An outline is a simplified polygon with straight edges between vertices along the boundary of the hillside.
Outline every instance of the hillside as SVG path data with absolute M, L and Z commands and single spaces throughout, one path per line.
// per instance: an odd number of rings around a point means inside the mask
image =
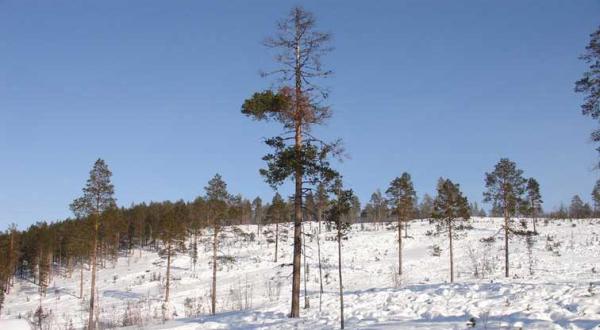
M 600 325 L 600 222 L 596 220 L 541 221 L 530 254 L 524 237 L 511 239 L 511 279 L 503 278 L 503 235 L 499 232 L 501 219 L 475 218 L 472 222 L 474 228 L 465 232 L 465 238 L 454 241 L 455 283 L 449 284 L 448 242 L 445 236 L 431 236 L 435 226 L 424 220 L 410 222 L 404 248 L 404 276 L 396 276 L 398 257 L 396 231 L 372 225 L 354 225 L 347 240 L 343 241 L 343 271 L 346 327 L 351 328 L 376 329 L 464 329 L 468 320 L 474 316 L 477 328 L 572 329 L 592 329 Z M 209 316 L 210 298 L 211 259 L 210 231 L 204 233 L 195 271 L 189 256 L 184 253 L 176 255 L 172 267 L 171 303 L 163 304 L 166 261 L 155 252 L 135 250 L 129 255 L 121 255 L 115 263 L 108 262 L 98 273 L 99 318 L 104 327 L 130 326 L 134 329 L 277 329 L 296 328 L 329 329 L 338 327 L 339 319 L 337 248 L 333 232 L 327 232 L 324 225 L 321 240 L 324 286 L 321 308 L 319 301 L 319 277 L 316 236 L 308 237 L 306 241 L 307 262 L 309 266 L 306 289 L 311 307 L 301 310 L 301 319 L 288 319 L 291 279 L 291 240 L 283 237 L 279 245 L 278 263 L 274 262 L 274 244 L 268 242 L 263 232 L 254 241 L 249 233 L 257 233 L 257 226 L 238 226 L 242 232 L 228 228 L 219 252 L 223 261 L 218 273 L 217 315 Z M 87 300 L 79 299 L 79 270 L 69 276 L 55 276 L 41 302 L 49 314 L 45 321 L 46 327 L 52 329 L 82 328 L 87 318 Z M 11 329 L 17 318 L 31 319 L 40 302 L 37 286 L 21 278 L 7 297 L 0 319 L 0 329 Z M 89 272 L 85 271 L 84 294 L 89 295 Z M 304 225 L 308 233 L 316 233 L 316 223 Z M 495 235 L 495 242 L 484 243 L 481 239 Z M 432 256 L 435 244 L 441 249 L 439 256 Z M 303 281 L 301 303 L 305 303 Z M 282 232 L 287 225 L 280 225 Z

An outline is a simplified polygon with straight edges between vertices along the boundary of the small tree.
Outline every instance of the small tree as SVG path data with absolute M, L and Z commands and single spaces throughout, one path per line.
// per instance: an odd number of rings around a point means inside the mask
M 541 205 L 543 202 L 541 196 L 539 184 L 534 178 L 528 178 L 526 185 L 526 203 L 524 204 L 524 208 L 523 213 L 527 216 L 532 218 L 533 226 L 533 232 L 537 234 L 536 224 L 537 216 L 542 212 Z
M 600 180 L 597 180 L 595 185 L 592 191 L 592 198 L 594 205 L 594 210 L 593 208 L 594 216 L 598 218 L 598 214 L 600 211 Z
M 569 208 L 569 217 L 573 219 L 580 219 L 589 217 L 591 214 L 591 208 L 588 204 L 583 202 L 579 195 L 575 195 L 572 199 Z
M 185 204 L 182 200 L 173 205 L 167 204 L 161 215 L 160 226 L 160 238 L 163 242 L 164 248 L 161 252 L 167 259 L 165 298 L 165 302 L 169 303 L 171 259 L 174 254 L 178 251 L 182 250 L 186 234 L 185 222 L 187 217 L 187 209 Z
M 398 228 L 398 242 L 399 264 L 399 275 L 402 275 L 402 232 L 401 234 L 402 223 L 407 221 L 413 212 L 416 199 L 416 193 L 414 189 L 410 174 L 404 172 L 401 176 L 396 178 L 391 182 L 389 187 L 386 192 L 389 202 L 394 214 L 397 216 Z
M 354 195 L 352 190 L 344 190 L 342 186 L 341 180 L 336 180 L 331 190 L 335 198 L 331 202 L 326 214 L 327 221 L 333 223 L 337 232 L 338 254 L 339 295 L 340 299 L 340 325 L 341 329 L 344 329 L 344 314 L 342 268 L 342 239 L 346 239 L 347 232 L 351 229 L 351 224 L 343 219 L 348 219 L 347 215 L 352 211 L 352 202 Z
M 207 212 L 209 221 L 213 228 L 213 243 L 212 274 L 211 299 L 211 313 L 216 315 L 216 301 L 218 249 L 219 245 L 218 243 L 220 230 L 222 221 L 226 220 L 228 209 L 228 203 L 230 199 L 230 195 L 227 191 L 227 186 L 220 175 L 216 174 L 208 183 L 206 187 L 205 186 L 207 206 Z
M 484 201 L 493 203 L 493 208 L 502 212 L 504 217 L 505 251 L 505 277 L 509 277 L 509 234 L 511 233 L 510 224 L 511 217 L 515 215 L 519 208 L 522 204 L 525 187 L 525 180 L 522 176 L 523 171 L 517 168 L 515 163 L 506 158 L 502 158 L 495 166 L 494 171 L 485 174 L 485 183 L 487 190 L 484 194 Z
M 432 216 L 433 212 L 434 201 L 432 197 L 429 194 L 425 193 L 419 205 L 419 217 L 422 218 L 429 218 Z
M 274 262 L 276 263 L 278 259 L 278 253 L 279 231 L 279 223 L 285 221 L 288 217 L 288 208 L 286 203 L 278 192 L 273 197 L 271 204 L 268 209 L 267 214 L 267 219 L 270 224 L 275 224 L 275 228 L 274 241 L 275 245 Z
M 110 180 L 112 174 L 104 160 L 98 159 L 90 172 L 90 176 L 83 190 L 83 196 L 74 200 L 70 207 L 77 217 L 91 217 L 93 221 L 93 227 L 91 251 L 92 252 L 91 267 L 90 304 L 88 322 L 88 330 L 95 330 L 96 323 L 94 322 L 95 308 L 95 293 L 97 258 L 98 242 L 98 234 L 100 226 L 99 218 L 103 212 L 111 208 L 116 207 L 116 201 L 114 197 L 114 187 Z
M 447 232 L 449 241 L 450 276 L 450 282 L 454 282 L 453 243 L 453 239 L 458 238 L 457 231 L 464 229 L 464 226 L 457 226 L 457 223 L 467 221 L 470 217 L 470 210 L 467 198 L 463 196 L 458 184 L 454 184 L 450 179 L 439 179 L 437 189 L 437 195 L 433 204 L 433 218 L 442 222 L 436 225 L 437 233 Z

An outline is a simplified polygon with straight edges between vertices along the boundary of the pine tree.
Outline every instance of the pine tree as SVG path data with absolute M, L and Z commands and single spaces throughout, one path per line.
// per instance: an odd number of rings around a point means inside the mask
M 542 212 L 541 205 L 543 203 L 540 191 L 539 183 L 533 178 L 528 178 L 526 185 L 526 201 L 524 209 L 524 214 L 527 216 L 532 218 L 533 226 L 533 232 L 537 233 L 536 223 L 537 217 Z
M 429 194 L 425 193 L 423 197 L 419 206 L 419 214 L 420 218 L 426 218 L 426 219 L 431 217 L 433 212 L 433 199 Z
M 458 184 L 454 184 L 450 179 L 439 179 L 437 189 L 437 195 L 434 202 L 434 208 L 432 216 L 443 223 L 436 225 L 438 235 L 443 232 L 447 232 L 449 243 L 450 275 L 450 282 L 454 282 L 453 242 L 453 239 L 458 238 L 457 231 L 463 229 L 465 226 L 458 226 L 456 222 L 464 222 L 470 218 L 470 211 L 467 198 L 463 196 Z
M 369 221 L 375 223 L 376 227 L 381 226 L 383 221 L 388 217 L 388 211 L 387 202 L 378 188 L 371 196 L 369 203 L 366 206 L 366 215 Z
M 101 159 L 98 159 L 90 172 L 90 176 L 83 190 L 83 196 L 73 201 L 70 207 L 77 217 L 83 217 L 90 216 L 93 220 L 92 244 L 91 249 L 92 254 L 91 267 L 91 284 L 90 303 L 88 323 L 88 329 L 91 330 L 95 329 L 94 315 L 95 311 L 95 291 L 98 243 L 98 235 L 100 224 L 99 219 L 102 213 L 107 210 L 116 206 L 116 201 L 114 197 L 114 187 L 110 180 L 112 174 L 105 162 Z
M 347 215 L 352 211 L 352 201 L 354 198 L 353 190 L 344 190 L 340 178 L 333 185 L 331 191 L 335 197 L 331 202 L 326 214 L 327 221 L 333 223 L 337 232 L 338 258 L 339 293 L 340 303 L 340 325 L 341 329 L 344 329 L 344 312 L 343 291 L 342 268 L 342 239 L 346 239 L 348 231 L 351 229 L 351 223 L 343 220 L 348 219 Z
M 402 224 L 408 221 L 409 217 L 413 214 L 416 197 L 416 193 L 414 189 L 410 174 L 404 172 L 401 176 L 396 178 L 391 182 L 389 187 L 386 192 L 391 207 L 394 213 L 397 217 L 398 229 L 398 242 L 399 264 L 399 275 L 402 275 L 402 234 L 401 232 Z
M 590 35 L 590 41 L 586 48 L 585 53 L 579 58 L 589 65 L 589 70 L 584 73 L 582 78 L 575 83 L 575 91 L 579 93 L 583 93 L 585 96 L 584 102 L 581 106 L 582 114 L 587 116 L 591 116 L 594 121 L 600 119 L 600 28 Z M 600 129 L 596 129 L 591 135 L 593 142 L 600 142 Z M 600 147 L 596 149 L 600 152 Z
M 600 180 L 597 180 L 591 194 L 594 205 L 594 210 L 593 208 L 594 216 L 597 217 L 600 211 Z
M 167 260 L 165 295 L 165 303 L 169 302 L 170 281 L 171 277 L 170 274 L 172 257 L 176 252 L 181 250 L 186 234 L 185 221 L 187 217 L 187 210 L 183 201 L 179 201 L 173 205 L 167 204 L 164 209 L 161 215 L 160 226 L 160 237 L 165 249 L 160 253 L 166 256 Z
M 213 243 L 212 274 L 211 299 L 211 312 L 214 316 L 216 312 L 216 300 L 218 257 L 218 245 L 219 234 L 222 222 L 227 219 L 228 205 L 231 198 L 227 190 L 227 185 L 219 174 L 217 174 L 207 183 L 209 184 L 205 187 L 207 206 L 207 213 L 213 229 Z
M 279 227 L 279 223 L 284 222 L 287 218 L 288 210 L 287 205 L 279 193 L 276 193 L 273 198 L 271 204 L 268 209 L 267 214 L 267 221 L 271 224 L 275 224 L 275 231 L 273 240 L 274 240 L 275 245 L 274 262 L 277 263 L 278 259 Z
M 328 93 L 317 85 L 317 81 L 330 75 L 330 71 L 323 68 L 321 59 L 330 49 L 330 34 L 315 31 L 316 22 L 312 14 L 299 7 L 294 7 L 286 18 L 279 23 L 276 35 L 265 42 L 267 46 L 280 52 L 276 57 L 281 67 L 271 72 L 281 77 L 282 87 L 275 91 L 268 90 L 255 94 L 242 105 L 242 113 L 257 120 L 273 120 L 281 123 L 286 131 L 294 133 L 290 135 L 278 136 L 266 140 L 266 144 L 275 151 L 262 158 L 267 162 L 267 168 L 260 172 L 272 186 L 280 185 L 289 178 L 293 178 L 295 186 L 294 193 L 294 241 L 292 279 L 291 318 L 299 317 L 299 308 L 301 260 L 304 182 L 315 184 L 319 180 L 331 180 L 335 174 L 329 167 L 328 156 L 338 150 L 337 143 L 326 143 L 308 133 L 311 127 L 323 123 L 330 114 L 329 108 L 322 105 L 322 101 L 327 97 Z
M 253 218 L 253 222 L 257 227 L 257 239 L 260 235 L 260 231 L 264 218 L 264 212 L 262 203 L 262 199 L 260 197 L 256 197 L 252 202 Z
M 589 204 L 585 204 L 579 196 L 580 195 L 575 195 L 572 199 L 569 208 L 569 217 L 573 219 L 580 219 L 589 217 L 591 212 L 591 208 L 590 208 Z
M 523 202 L 523 194 L 525 190 L 525 180 L 522 176 L 523 171 L 517 168 L 515 163 L 506 158 L 502 158 L 495 166 L 494 171 L 485 174 L 485 183 L 487 190 L 484 194 L 484 201 L 493 203 L 493 209 L 501 210 L 503 214 L 504 218 L 505 250 L 505 277 L 509 277 L 509 234 L 511 233 L 510 224 L 511 217 L 516 214 Z

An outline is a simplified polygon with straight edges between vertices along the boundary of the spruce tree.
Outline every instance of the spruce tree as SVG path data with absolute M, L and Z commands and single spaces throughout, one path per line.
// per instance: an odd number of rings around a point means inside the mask
M 83 190 L 83 196 L 74 200 L 70 207 L 77 217 L 90 217 L 93 222 L 92 242 L 91 249 L 92 254 L 91 261 L 91 273 L 90 304 L 88 322 L 88 329 L 91 330 L 95 329 L 96 323 L 94 322 L 95 304 L 95 291 L 98 243 L 98 235 L 100 224 L 99 218 L 103 212 L 116 206 L 116 201 L 114 197 L 114 188 L 110 179 L 112 174 L 104 160 L 98 159 L 90 172 L 90 176 Z
M 464 226 L 459 226 L 457 222 L 462 222 L 467 221 L 470 217 L 470 210 L 467 198 L 463 196 L 458 184 L 454 184 L 451 180 L 442 178 L 438 181 L 437 190 L 437 195 L 434 201 L 432 217 L 442 222 L 436 225 L 437 233 L 440 234 L 444 232 L 448 233 L 449 247 L 450 271 L 450 282 L 454 282 L 453 239 L 458 238 L 457 231 L 464 229 Z
M 401 233 L 402 224 L 407 222 L 409 218 L 413 213 L 416 199 L 416 193 L 414 189 L 410 174 L 404 172 L 401 176 L 396 178 L 391 182 L 389 187 L 386 192 L 390 206 L 397 218 L 398 232 L 398 243 L 399 263 L 398 267 L 399 271 L 398 274 L 402 276 L 402 231 Z
M 485 185 L 487 189 L 484 193 L 484 201 L 492 203 L 493 209 L 501 211 L 504 217 L 505 259 L 505 277 L 509 277 L 509 235 L 512 231 L 510 227 L 511 221 L 511 217 L 515 215 L 523 203 L 523 196 L 526 180 L 522 177 L 523 171 L 517 168 L 516 163 L 506 158 L 502 158 L 495 166 L 494 171 L 485 174 Z
M 290 317 L 299 317 L 299 307 L 301 260 L 304 183 L 314 184 L 318 181 L 331 180 L 335 174 L 329 167 L 328 158 L 330 154 L 338 149 L 337 143 L 327 143 L 309 134 L 312 126 L 322 124 L 330 115 L 329 107 L 322 104 L 328 94 L 326 90 L 318 86 L 318 81 L 330 75 L 330 71 L 323 68 L 322 58 L 331 48 L 329 44 L 331 38 L 329 34 L 317 31 L 315 18 L 312 14 L 300 7 L 295 7 L 278 25 L 276 35 L 265 40 L 265 45 L 278 52 L 275 59 L 282 66 L 270 72 L 279 76 L 281 84 L 280 88 L 256 93 L 242 104 L 242 113 L 256 120 L 273 120 L 279 122 L 287 133 L 266 140 L 266 144 L 275 151 L 262 158 L 267 162 L 267 168 L 260 171 L 271 186 L 277 186 L 291 178 L 294 182 L 294 241 L 292 279 L 292 293 Z

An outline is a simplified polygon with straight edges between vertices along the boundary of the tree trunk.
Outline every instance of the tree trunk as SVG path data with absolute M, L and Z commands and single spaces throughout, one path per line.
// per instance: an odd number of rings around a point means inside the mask
M 310 307 L 309 296 L 308 298 L 307 287 L 307 283 L 309 271 L 309 267 L 307 262 L 306 261 L 306 253 L 307 255 L 306 248 L 306 237 L 304 234 L 302 238 L 303 239 L 303 243 L 304 271 L 304 291 L 305 303 L 304 308 L 307 309 Z M 304 232 L 304 228 L 303 226 L 303 230 Z
M 217 258 L 218 236 L 218 229 L 216 224 L 214 228 L 213 239 L 213 262 L 212 279 L 211 302 L 211 309 L 212 315 L 215 315 L 216 311 L 216 284 L 217 278 L 216 280 L 217 272 Z
M 82 299 L 83 297 L 83 287 L 84 269 L 83 260 L 81 260 L 80 269 L 80 291 L 79 298 Z
M 320 286 L 319 301 L 319 311 L 321 311 L 322 303 L 323 286 L 322 267 L 321 261 L 320 246 L 321 223 L 321 212 L 320 207 L 317 211 L 318 230 L 317 239 L 318 264 L 319 270 L 319 282 Z
M 536 224 L 536 217 L 537 215 L 535 209 L 535 205 L 532 201 L 532 213 L 533 229 L 534 233 L 537 233 Z
M 302 207 L 302 193 L 303 179 L 302 156 L 301 150 L 302 142 L 302 118 L 303 112 L 301 108 L 302 83 L 300 58 L 301 54 L 300 42 L 302 34 L 300 27 L 300 17 L 298 11 L 295 16 L 295 22 L 296 32 L 295 41 L 295 53 L 296 57 L 295 66 L 295 156 L 296 163 L 295 170 L 294 216 L 294 240 L 293 263 L 292 289 L 291 310 L 290 317 L 294 318 L 299 317 L 300 275 L 301 269 L 301 239 Z
M 277 263 L 278 251 L 278 240 L 279 242 L 278 235 L 278 223 L 276 223 L 275 243 L 275 249 L 274 262 Z
M 408 231 L 407 233 L 408 227 L 408 221 L 405 221 L 404 224 L 404 228 L 405 238 L 408 238 Z
M 341 232 L 340 223 L 338 221 L 338 264 L 339 284 L 340 306 L 340 323 L 341 329 L 344 329 L 344 314 L 343 291 L 342 270 L 341 248 Z
M 165 302 L 169 302 L 170 279 L 170 275 L 171 255 L 171 242 L 169 242 L 167 248 L 167 261 L 166 280 L 166 287 L 165 298 Z
M 509 277 L 509 246 L 508 248 L 509 240 L 509 220 L 508 211 L 505 206 L 504 216 L 505 216 L 505 268 L 505 277 Z
M 98 221 L 98 217 L 97 213 L 94 217 L 94 233 L 92 249 L 91 272 L 91 287 L 90 304 L 88 322 L 88 330 L 94 330 L 95 328 L 94 316 L 95 300 L 95 287 L 96 277 L 97 247 L 98 225 L 99 227 Z
M 453 247 L 452 228 L 452 224 L 451 220 L 448 220 L 448 224 L 449 242 L 449 248 L 450 268 L 450 283 L 453 283 L 454 279 L 454 275 L 453 271 L 454 267 L 453 266 Z
M 401 229 L 402 220 L 400 216 L 398 218 L 398 242 L 399 262 L 399 275 L 402 275 L 402 234 Z

